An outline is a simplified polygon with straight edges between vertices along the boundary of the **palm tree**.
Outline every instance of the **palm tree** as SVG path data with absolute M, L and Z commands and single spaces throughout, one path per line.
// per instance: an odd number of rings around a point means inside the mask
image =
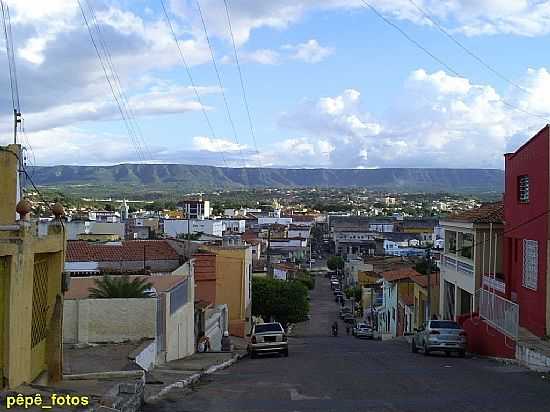
M 95 282 L 96 287 L 92 288 L 89 288 L 89 297 L 98 299 L 115 298 L 145 298 L 154 297 L 154 293 L 152 290 L 153 284 L 149 282 L 144 278 L 135 277 L 132 281 L 127 275 L 121 275 L 111 276 L 105 275 L 100 279 L 96 279 Z

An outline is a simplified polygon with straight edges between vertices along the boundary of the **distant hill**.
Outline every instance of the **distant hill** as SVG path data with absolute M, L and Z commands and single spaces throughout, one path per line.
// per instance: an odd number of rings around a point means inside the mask
M 405 191 L 471 193 L 503 192 L 504 183 L 504 171 L 496 169 L 446 169 L 412 168 L 356 169 L 296 169 L 274 168 L 235 168 L 174 164 L 121 164 L 112 166 L 64 166 L 36 167 L 32 170 L 33 178 L 36 184 L 42 186 L 63 187 L 79 185 L 112 187 L 116 186 L 148 188 L 159 190 L 164 188 L 175 187 L 181 190 L 204 190 L 273 187 L 365 187 L 372 190 Z

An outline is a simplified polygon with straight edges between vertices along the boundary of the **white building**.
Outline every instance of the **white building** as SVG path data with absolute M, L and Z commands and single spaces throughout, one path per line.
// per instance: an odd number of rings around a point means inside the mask
M 265 225 L 270 225 L 277 224 L 284 225 L 288 226 L 288 225 L 292 224 L 292 218 L 284 217 L 259 217 L 258 220 L 258 225 L 262 226 Z
M 245 232 L 246 228 L 246 221 L 243 219 L 224 219 L 222 220 L 221 221 L 223 226 L 222 227 L 223 232 L 229 234 L 241 234 Z
M 205 219 L 209 218 L 211 213 L 210 204 L 209 200 L 185 200 L 182 207 L 184 211 L 187 218 L 196 219 Z
M 202 233 L 222 237 L 223 233 L 223 224 L 221 220 L 195 219 L 190 219 L 189 221 L 186 219 L 166 219 L 164 222 L 164 234 L 170 237 L 176 237 L 179 235 L 188 233 L 188 229 L 191 234 Z
M 309 239 L 311 230 L 311 226 L 294 225 L 290 225 L 288 231 L 288 237 L 291 238 L 304 238 Z

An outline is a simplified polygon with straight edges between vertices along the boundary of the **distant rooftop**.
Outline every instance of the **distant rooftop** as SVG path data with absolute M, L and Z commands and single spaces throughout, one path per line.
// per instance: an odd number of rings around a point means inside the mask
M 504 220 L 504 210 L 503 201 L 498 201 L 500 202 L 486 203 L 482 204 L 482 206 L 478 208 L 472 209 L 454 214 L 440 220 L 474 223 L 493 223 L 502 224 Z
M 91 261 L 97 262 L 104 261 L 112 262 L 121 261 L 142 261 L 146 258 L 148 260 L 179 260 L 179 255 L 166 240 L 152 240 L 134 241 L 130 240 L 113 243 L 98 243 L 76 240 L 76 241 L 67 241 L 66 262 Z

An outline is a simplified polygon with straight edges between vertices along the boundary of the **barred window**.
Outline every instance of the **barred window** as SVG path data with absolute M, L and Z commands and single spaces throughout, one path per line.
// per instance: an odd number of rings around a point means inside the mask
M 538 282 L 538 242 L 533 240 L 529 240 L 523 239 L 523 276 L 522 283 L 525 288 L 528 288 L 533 290 L 537 290 Z
M 528 203 L 529 201 L 529 178 L 527 175 L 523 175 L 518 177 L 518 197 L 520 202 L 524 203 Z

